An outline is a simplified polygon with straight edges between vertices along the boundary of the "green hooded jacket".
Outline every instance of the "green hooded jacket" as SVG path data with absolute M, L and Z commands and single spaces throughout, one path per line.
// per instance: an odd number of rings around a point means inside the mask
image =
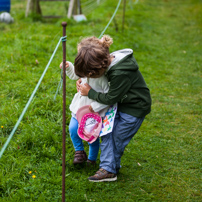
M 151 109 L 151 97 L 150 92 L 142 75 L 140 71 L 137 63 L 133 55 L 133 51 L 130 49 L 124 49 L 112 53 L 111 55 L 115 57 L 105 74 L 106 74 L 109 82 L 109 89 L 108 93 L 101 93 L 97 92 L 91 88 L 88 94 L 89 98 L 106 105 L 112 105 L 118 102 L 118 111 L 131 115 L 135 117 L 143 117 L 150 113 Z

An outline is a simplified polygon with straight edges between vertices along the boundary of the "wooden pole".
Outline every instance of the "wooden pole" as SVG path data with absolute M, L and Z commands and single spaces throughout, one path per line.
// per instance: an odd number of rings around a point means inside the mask
M 65 159 L 66 151 L 65 147 L 66 139 L 66 71 L 65 73 L 66 67 L 65 69 L 66 61 L 66 43 L 65 39 L 62 43 L 63 51 L 63 136 L 62 153 L 62 186 L 62 202 L 65 202 Z M 66 36 L 66 28 L 67 24 L 66 22 L 62 22 L 63 30 L 63 36 Z
M 78 14 L 82 14 L 81 5 L 81 4 L 80 0 L 77 0 L 78 8 Z
M 68 13 L 67 17 L 70 18 L 71 18 L 73 10 L 75 0 L 70 0 L 68 11 Z
M 40 15 L 42 15 L 41 8 L 40 7 L 39 0 L 35 0 L 35 4 L 36 8 L 34 9 L 36 9 L 36 13 Z
M 78 6 L 78 1 L 76 0 L 74 2 L 73 10 L 72 14 L 75 15 L 77 15 L 77 11 L 78 7 L 77 4 Z
M 70 0 L 68 11 L 67 17 L 69 18 L 73 17 L 71 16 L 73 15 L 81 14 L 82 13 L 81 4 L 80 0 Z
M 27 3 L 25 15 L 25 17 L 28 17 L 29 10 L 31 6 L 30 7 L 31 1 L 32 0 L 28 0 Z
M 32 13 L 36 13 L 37 14 L 42 15 L 42 12 L 40 7 L 39 0 L 27 0 L 27 3 L 25 15 L 27 17 L 30 11 L 30 9 Z

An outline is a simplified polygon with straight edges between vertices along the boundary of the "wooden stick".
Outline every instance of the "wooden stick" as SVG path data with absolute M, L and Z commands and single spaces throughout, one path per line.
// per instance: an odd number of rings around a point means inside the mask
M 70 18 L 71 18 L 73 10 L 74 5 L 74 1 L 76 0 L 70 0 L 68 11 L 67 17 Z
M 62 43 L 63 49 L 63 134 L 62 155 L 63 155 L 62 158 L 62 202 L 65 202 L 65 159 L 66 151 L 65 147 L 66 139 L 66 71 L 65 73 L 66 67 L 65 69 L 66 63 L 66 42 L 65 39 Z M 66 22 L 62 22 L 63 30 L 63 36 L 66 36 L 66 28 L 67 24 Z

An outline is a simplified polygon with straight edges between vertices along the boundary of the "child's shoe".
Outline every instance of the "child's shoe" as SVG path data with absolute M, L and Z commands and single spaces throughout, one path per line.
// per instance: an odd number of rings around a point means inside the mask
M 87 156 L 85 151 L 76 151 L 75 154 L 73 162 L 73 164 L 80 164 L 86 161 L 87 160 Z
M 87 162 L 87 167 L 95 167 L 96 165 L 96 161 L 94 161 L 87 159 L 86 164 Z
M 117 178 L 116 174 L 112 173 L 107 171 L 102 168 L 100 168 L 96 173 L 94 176 L 90 176 L 88 179 L 89 181 L 96 182 L 111 181 L 116 181 L 117 179 Z

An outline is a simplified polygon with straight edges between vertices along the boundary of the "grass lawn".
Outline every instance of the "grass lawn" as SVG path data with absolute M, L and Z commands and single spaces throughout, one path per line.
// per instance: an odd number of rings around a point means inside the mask
M 139 131 L 126 148 L 125 152 L 122 158 L 121 169 L 116 182 L 104 183 L 89 183 L 87 178 L 98 170 L 99 160 L 95 169 L 91 169 L 72 165 L 74 151 L 67 128 L 66 155 L 66 201 L 127 202 L 133 201 L 174 202 L 197 202 L 202 201 L 202 50 L 202 0 L 128 0 L 126 6 L 124 30 L 122 28 L 123 2 L 110 26 L 105 33 L 113 36 L 114 42 L 110 49 L 111 52 L 120 49 L 129 48 L 133 50 L 141 71 L 151 91 L 152 99 L 152 111 L 146 118 Z M 33 14 L 25 19 L 26 0 L 12 0 L 11 7 L 11 14 L 15 21 L 13 24 L 0 23 L 0 85 L 1 89 L 0 98 L 0 149 L 4 145 L 31 95 L 45 68 L 62 34 L 61 22 L 67 21 L 67 60 L 73 62 L 77 51 L 76 46 L 81 37 L 94 35 L 98 37 L 104 29 L 115 10 L 118 0 L 101 2 L 100 6 L 95 8 L 85 8 L 88 21 L 77 23 L 71 19 L 64 18 L 47 20 Z M 60 78 L 60 72 L 59 65 L 62 60 L 62 47 L 61 44 L 39 88 L 5 152 L 0 160 L 0 202 L 49 201 L 61 201 L 62 189 L 62 167 L 61 163 L 62 151 L 62 91 L 54 98 Z M 65 15 L 67 6 L 56 2 L 43 2 L 42 9 L 43 14 Z M 68 107 L 76 91 L 75 82 L 67 78 L 67 126 L 71 117 Z M 86 143 L 85 147 L 88 152 L 88 147 Z

